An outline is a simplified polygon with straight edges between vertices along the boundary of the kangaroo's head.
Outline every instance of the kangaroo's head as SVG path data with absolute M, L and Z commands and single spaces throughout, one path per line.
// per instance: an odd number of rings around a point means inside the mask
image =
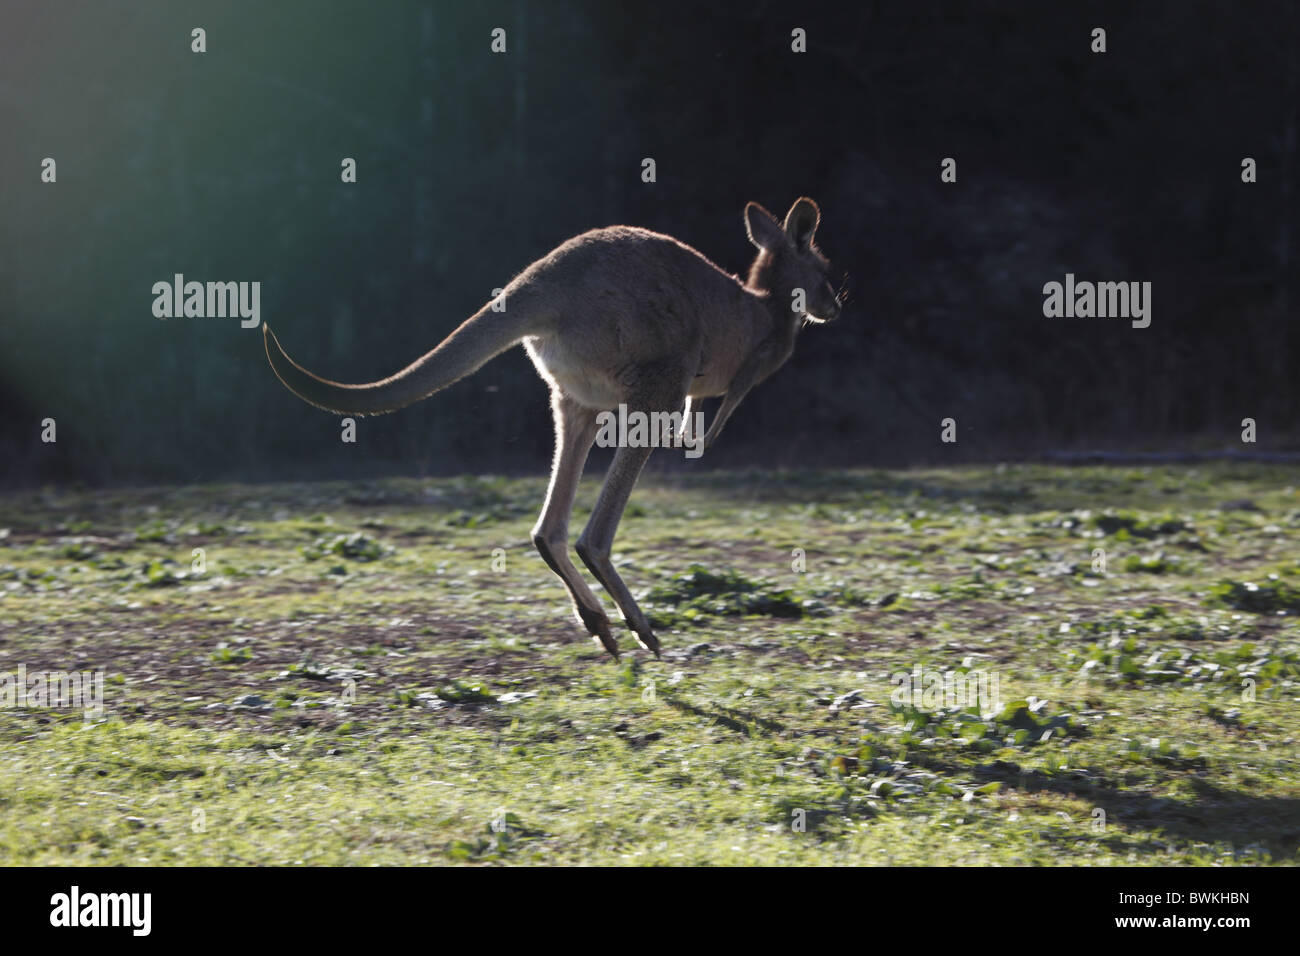
M 790 310 L 793 317 L 819 322 L 834 320 L 841 312 L 842 298 L 830 281 L 831 265 L 813 241 L 821 217 L 817 204 L 809 198 L 800 198 L 791 206 L 783 225 L 759 204 L 750 201 L 745 208 L 745 221 L 749 239 L 760 250 L 751 268 L 747 285 L 756 291 L 768 292 L 776 308 Z

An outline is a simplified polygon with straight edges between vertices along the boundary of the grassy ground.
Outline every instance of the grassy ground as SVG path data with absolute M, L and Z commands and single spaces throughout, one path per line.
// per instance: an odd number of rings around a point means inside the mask
M 1300 564 L 1300 477 L 1295 468 L 1227 465 L 1128 469 L 1026 466 L 899 472 L 649 476 L 636 491 L 615 549 L 622 573 L 658 624 L 665 660 L 650 660 L 626 633 L 623 663 L 609 661 L 573 619 L 562 589 L 527 541 L 544 482 L 488 478 L 75 493 L 57 490 L 0 497 L 0 674 L 102 669 L 105 713 L 13 706 L 0 710 L 0 862 L 120 864 L 628 863 L 1157 864 L 1297 863 L 1300 838 Z

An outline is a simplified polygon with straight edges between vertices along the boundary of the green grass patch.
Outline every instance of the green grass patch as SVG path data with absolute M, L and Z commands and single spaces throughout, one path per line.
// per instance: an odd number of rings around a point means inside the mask
M 13 493 L 0 500 L 0 672 L 102 672 L 103 714 L 74 707 L 0 705 L 0 861 L 12 865 L 1055 865 L 1293 865 L 1300 862 L 1300 599 L 1300 482 L 1292 468 L 1241 464 L 1147 467 L 998 466 L 900 471 L 695 472 L 676 464 L 641 480 L 615 543 L 614 562 L 656 624 L 665 659 L 655 662 L 620 627 L 623 661 L 614 664 L 573 617 L 566 593 L 529 542 L 545 478 L 476 477 Z M 898 695 L 898 677 L 975 674 L 996 680 L 997 698 L 969 702 Z M 598 492 L 595 475 L 580 487 L 575 528 Z M 195 574 L 193 548 L 203 548 L 206 569 Z

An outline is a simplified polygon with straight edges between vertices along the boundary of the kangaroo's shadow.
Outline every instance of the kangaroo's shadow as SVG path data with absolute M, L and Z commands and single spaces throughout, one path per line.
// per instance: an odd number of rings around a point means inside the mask
M 1106 823 L 1132 831 L 1158 830 L 1163 838 L 1125 846 L 1148 855 L 1166 851 L 1171 841 L 1194 843 L 1228 843 L 1237 850 L 1248 847 L 1263 847 L 1276 862 L 1295 858 L 1300 848 L 1300 798 L 1255 795 L 1222 788 L 1195 776 L 1189 781 L 1196 794 L 1194 800 L 1183 801 L 1145 793 L 1086 778 L 1023 771 L 1013 765 L 999 761 L 975 770 L 983 780 L 996 781 L 1023 793 L 1050 792 L 1077 797 L 1104 811 Z M 917 760 L 929 769 L 958 775 L 969 771 L 943 760 Z

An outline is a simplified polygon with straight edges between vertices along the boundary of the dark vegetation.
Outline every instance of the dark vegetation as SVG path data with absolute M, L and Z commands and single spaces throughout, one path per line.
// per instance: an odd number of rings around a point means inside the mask
M 10 480 L 142 481 L 538 470 L 549 459 L 550 425 L 544 390 L 519 349 L 445 394 L 396 416 L 362 422 L 357 445 L 340 444 L 338 421 L 289 397 L 267 369 L 259 333 L 228 319 L 153 319 L 151 285 L 178 272 L 199 280 L 261 280 L 263 313 L 298 360 L 328 376 L 361 381 L 389 374 L 435 344 L 520 269 L 574 233 L 619 221 L 671 232 L 735 271 L 749 265 L 740 209 L 751 198 L 777 209 L 806 192 L 824 206 L 823 247 L 852 278 L 852 305 L 838 326 L 808 330 L 791 365 L 749 397 L 713 462 L 791 466 L 946 462 L 1070 449 L 1239 449 L 1242 418 L 1258 421 L 1259 450 L 1295 449 L 1300 407 L 1296 271 L 1300 25 L 1288 2 L 1140 4 L 973 4 L 591 3 L 547 3 L 337 5 L 236 3 L 202 11 L 210 52 L 188 52 L 195 12 L 173 4 L 25 6 L 7 18 L 0 72 L 7 89 L 30 91 L 3 101 L 4 216 L 0 216 L 0 473 Z M 1083 279 L 1153 282 L 1153 325 L 1139 331 L 1116 319 L 1044 319 L 1041 287 L 1069 271 Z M 51 154 L 61 163 L 56 187 L 38 182 L 38 161 Z M 36 442 L 43 417 L 59 421 L 58 445 Z M 958 444 L 938 443 L 942 418 L 958 420 Z M 339 182 L 341 157 L 358 159 L 358 183 Z M 939 182 L 940 159 L 958 160 L 958 183 Z M 1088 51 L 1093 27 L 1108 29 L 1108 53 Z M 507 29 L 508 53 L 489 53 L 490 30 Z M 792 28 L 807 29 L 808 54 L 790 52 Z M 1258 183 L 1240 181 L 1245 156 L 1258 161 Z M 641 182 L 643 158 L 656 159 L 657 182 Z M 101 38 L 129 35 L 132 56 Z

